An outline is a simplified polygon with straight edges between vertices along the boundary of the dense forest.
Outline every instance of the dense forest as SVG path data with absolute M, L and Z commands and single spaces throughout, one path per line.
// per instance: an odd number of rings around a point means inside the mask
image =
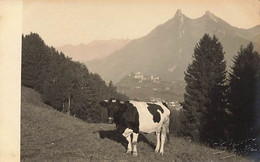
M 242 46 L 233 60 L 234 63 L 229 73 L 226 68 L 226 62 L 224 58 L 224 51 L 221 43 L 216 36 L 211 37 L 206 33 L 201 39 L 199 43 L 195 46 L 191 64 L 188 67 L 185 73 L 186 89 L 184 96 L 183 108 L 181 120 L 182 126 L 180 129 L 181 135 L 188 136 L 192 139 L 212 146 L 216 145 L 230 149 L 239 154 L 247 154 L 250 152 L 259 152 L 260 146 L 260 125 L 259 121 L 260 107 L 260 56 L 258 52 L 254 51 L 254 47 L 252 43 L 249 43 L 247 47 Z
M 37 33 L 32 33 L 28 35 L 22 36 L 22 85 L 36 90 L 41 93 L 43 101 L 57 110 L 72 115 L 89 122 L 104 122 L 106 119 L 106 110 L 99 105 L 100 101 L 105 99 L 114 98 L 125 100 L 128 97 L 123 94 L 118 93 L 113 83 L 111 82 L 107 85 L 98 74 L 94 74 L 89 72 L 87 67 L 82 63 L 74 61 L 70 58 L 65 56 L 62 52 L 57 51 L 54 47 L 48 47 Z

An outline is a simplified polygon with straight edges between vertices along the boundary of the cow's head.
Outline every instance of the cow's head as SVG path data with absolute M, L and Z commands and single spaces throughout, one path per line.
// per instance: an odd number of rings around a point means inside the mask
M 115 114 L 119 109 L 122 104 L 122 101 L 120 101 L 115 99 L 111 99 L 109 100 L 105 100 L 100 102 L 101 106 L 106 107 L 108 111 L 108 121 L 109 123 L 113 123 L 114 119 L 114 116 Z

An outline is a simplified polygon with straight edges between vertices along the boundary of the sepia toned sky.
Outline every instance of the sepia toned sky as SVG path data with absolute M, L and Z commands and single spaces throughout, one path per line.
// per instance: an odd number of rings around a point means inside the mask
M 126 38 L 133 39 L 141 37 L 147 34 L 158 25 L 163 23 L 170 19 L 174 16 L 177 9 L 181 9 L 184 14 L 191 18 L 196 18 L 200 17 L 208 10 L 217 16 L 223 19 L 232 25 L 241 28 L 250 28 L 260 24 L 260 0 L 96 0 L 94 1 L 88 0 L 23 0 L 23 33 L 26 34 L 33 32 L 39 33 L 46 43 L 55 47 L 61 46 L 67 44 L 73 44 L 88 43 L 93 40 L 104 40 L 116 38 Z

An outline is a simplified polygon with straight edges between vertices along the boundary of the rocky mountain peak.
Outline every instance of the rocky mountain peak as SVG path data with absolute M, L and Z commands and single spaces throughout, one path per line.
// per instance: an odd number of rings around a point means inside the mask
M 175 17 L 181 17 L 183 15 L 181 9 L 178 9 L 175 14 Z
M 182 12 L 181 9 L 178 9 L 176 13 L 175 14 L 174 19 L 173 17 L 173 22 L 178 22 L 179 28 L 180 30 L 184 25 L 184 24 L 186 17 Z
M 205 12 L 204 18 L 205 17 L 206 17 L 214 21 L 215 22 L 217 22 L 218 18 L 217 16 L 216 16 L 208 10 Z

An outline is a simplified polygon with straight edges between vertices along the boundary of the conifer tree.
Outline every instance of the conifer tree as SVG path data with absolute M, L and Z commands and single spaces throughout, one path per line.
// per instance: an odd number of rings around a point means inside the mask
M 188 67 L 185 73 L 186 88 L 186 92 L 184 95 L 183 110 L 184 108 L 184 117 L 182 122 L 184 127 L 182 132 L 186 135 L 190 136 L 195 140 L 200 140 L 210 144 L 224 138 L 224 130 L 225 114 L 226 102 L 225 97 L 226 87 L 225 83 L 226 77 L 226 63 L 224 59 L 224 55 L 223 48 L 221 44 L 215 36 L 212 38 L 206 33 L 196 46 L 194 50 L 193 59 L 192 63 Z
M 259 103 L 260 99 L 259 90 L 259 82 L 260 77 L 258 76 L 260 73 L 260 57 L 258 52 L 254 51 L 254 47 L 251 42 L 246 48 L 241 47 L 238 53 L 238 55 L 234 56 L 234 64 L 231 72 L 229 75 L 229 97 L 230 111 L 232 114 L 231 122 L 232 124 L 230 129 L 231 137 L 237 142 L 256 136 L 257 130 L 255 123 L 257 122 L 257 117 L 259 117 L 260 110 Z
M 40 37 L 39 35 L 35 33 L 31 33 L 30 35 L 22 36 L 22 84 L 35 89 L 41 92 L 43 87 L 42 88 L 43 83 L 42 81 L 44 80 L 46 76 L 45 74 L 45 70 L 48 65 L 48 61 L 49 56 L 48 49 L 44 42 Z

